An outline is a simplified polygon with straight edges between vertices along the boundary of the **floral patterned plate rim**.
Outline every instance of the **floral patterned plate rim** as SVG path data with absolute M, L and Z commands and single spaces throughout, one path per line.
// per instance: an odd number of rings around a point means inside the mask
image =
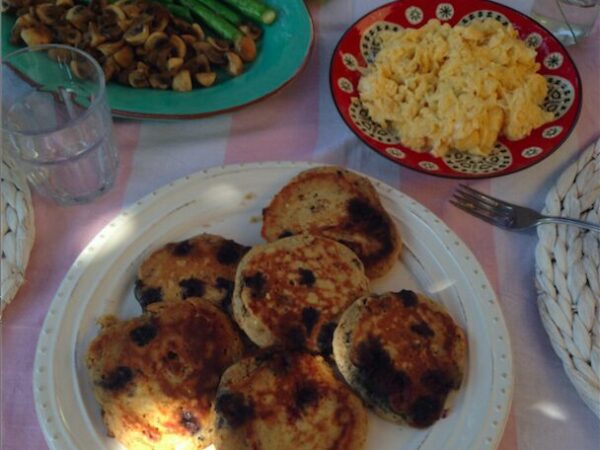
M 434 1 L 426 0 L 398 0 L 384 5 L 368 13 L 359 19 L 343 34 L 332 55 L 329 78 L 332 97 L 340 115 L 348 126 L 362 141 L 379 154 L 402 166 L 430 175 L 453 178 L 487 178 L 511 174 L 535 165 L 559 148 L 575 127 L 581 110 L 582 96 L 581 79 L 575 64 L 562 44 L 547 30 L 532 19 L 510 7 L 487 0 Z M 429 153 L 417 152 L 401 144 L 399 138 L 373 122 L 359 100 L 357 87 L 362 68 L 372 61 L 378 49 L 377 33 L 385 30 L 394 31 L 402 28 L 419 27 L 434 18 L 451 25 L 468 23 L 481 18 L 492 18 L 506 25 L 510 22 L 527 45 L 537 50 L 537 61 L 540 65 L 539 73 L 547 78 L 549 89 L 543 107 L 555 115 L 552 121 L 536 129 L 526 138 L 514 141 L 501 137 L 489 156 L 477 156 L 453 151 L 442 157 L 435 157 Z

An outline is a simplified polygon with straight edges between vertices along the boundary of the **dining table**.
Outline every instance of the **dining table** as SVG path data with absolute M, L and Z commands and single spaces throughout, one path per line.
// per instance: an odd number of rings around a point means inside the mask
M 364 173 L 398 190 L 428 208 L 462 240 L 479 261 L 493 288 L 508 328 L 513 358 L 514 391 L 508 416 L 498 448 L 502 450 L 594 450 L 600 448 L 600 420 L 578 395 L 552 345 L 540 318 L 535 277 L 535 249 L 539 239 L 535 230 L 510 231 L 495 227 L 467 214 L 450 203 L 453 191 L 462 183 L 499 198 L 541 211 L 548 192 L 566 168 L 578 160 L 584 150 L 600 138 L 600 23 L 586 39 L 566 48 L 579 70 L 583 89 L 581 113 L 572 132 L 556 151 L 535 165 L 505 176 L 467 180 L 437 177 L 404 167 L 373 151 L 350 130 L 338 113 L 330 92 L 329 69 L 334 48 L 347 28 L 369 11 L 385 3 L 381 0 L 306 0 L 314 25 L 314 39 L 309 59 L 294 80 L 275 94 L 239 109 L 193 120 L 140 120 L 114 117 L 114 132 L 120 161 L 116 180 L 111 190 L 90 203 L 72 206 L 58 206 L 33 191 L 32 201 L 35 218 L 35 238 L 22 286 L 1 315 L 1 377 L 0 448 L 7 450 L 40 450 L 49 448 L 37 418 L 32 383 L 37 344 L 46 315 L 64 277 L 80 253 L 99 232 L 124 210 L 155 190 L 176 180 L 203 170 L 219 166 L 271 161 L 303 161 L 341 166 Z M 526 14 L 531 10 L 532 0 L 502 0 L 506 4 Z

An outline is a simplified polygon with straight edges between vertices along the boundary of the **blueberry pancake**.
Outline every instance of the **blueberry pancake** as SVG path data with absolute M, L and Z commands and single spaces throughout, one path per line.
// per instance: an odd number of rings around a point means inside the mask
M 185 302 L 151 304 L 142 316 L 122 321 L 110 316 L 103 319 L 101 331 L 91 344 L 86 356 L 86 361 L 95 397 L 102 410 L 102 416 L 109 436 L 114 437 L 130 450 L 139 449 L 202 449 L 212 442 L 213 406 L 219 380 L 225 369 L 242 357 L 242 345 L 239 335 L 230 318 L 219 308 L 201 299 L 191 299 Z
M 152 303 L 163 301 L 175 301 L 184 300 L 191 297 L 202 298 L 227 310 L 230 305 L 236 269 L 239 261 L 248 248 L 233 241 L 216 235 L 208 234 L 203 234 L 190 239 L 175 243 L 170 243 L 155 251 L 144 260 L 139 269 L 136 284 L 135 295 L 143 308 Z
M 215 443 L 216 450 L 360 450 L 364 448 L 367 430 L 367 412 L 361 400 L 340 380 L 336 378 L 331 368 L 322 357 L 296 352 L 280 353 L 268 351 L 260 355 L 242 360 L 228 369 L 224 374 L 218 389 L 216 402 Z
M 363 262 L 367 276 L 371 278 L 381 277 L 389 271 L 398 258 L 402 245 L 400 237 L 395 225 L 383 207 L 375 189 L 368 179 L 353 172 L 334 166 L 324 166 L 301 172 L 277 193 L 263 212 L 262 236 L 270 242 L 285 236 L 303 233 L 316 234 L 333 239 L 351 248 Z
M 343 376 L 350 385 L 377 414 L 390 421 L 421 428 L 430 426 L 443 415 L 448 405 L 449 394 L 460 387 L 465 369 L 467 344 L 464 333 L 442 306 L 423 296 L 406 290 L 378 295 L 371 294 L 356 301 L 345 311 L 334 334 L 333 346 L 335 362 Z
M 274 345 L 292 349 L 303 348 L 325 354 L 331 354 L 331 341 L 338 318 L 347 306 L 355 300 L 368 292 L 368 279 L 364 273 L 362 263 L 350 249 L 333 240 L 318 236 L 297 235 L 254 247 L 239 261 L 232 306 L 234 319 L 252 341 L 260 347 L 266 347 Z

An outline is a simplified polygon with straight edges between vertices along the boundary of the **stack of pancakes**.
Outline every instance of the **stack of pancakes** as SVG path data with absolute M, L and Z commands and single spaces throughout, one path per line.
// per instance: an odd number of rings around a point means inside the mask
M 417 293 L 402 291 L 376 295 L 369 292 L 369 280 L 385 275 L 397 261 L 402 246 L 399 233 L 368 179 L 339 167 L 320 167 L 299 173 L 277 194 L 263 211 L 262 235 L 267 243 L 250 248 L 219 236 L 204 234 L 162 247 L 148 256 L 140 266 L 134 291 L 143 311 L 142 316 L 122 321 L 110 316 L 101 320 L 102 330 L 88 350 L 86 363 L 108 433 L 130 449 L 202 449 L 213 442 L 217 450 L 258 449 L 363 450 L 367 431 L 367 407 L 385 419 L 421 428 L 430 426 L 444 414 L 448 395 L 459 387 L 464 373 L 466 346 L 464 333 L 441 306 Z

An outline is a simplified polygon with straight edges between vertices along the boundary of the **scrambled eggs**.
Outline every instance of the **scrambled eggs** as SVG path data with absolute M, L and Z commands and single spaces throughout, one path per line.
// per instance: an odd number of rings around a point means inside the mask
M 400 137 L 403 144 L 415 150 L 430 151 L 437 156 L 442 156 L 451 149 L 483 155 L 490 153 L 500 133 L 513 141 L 525 137 L 535 128 L 551 120 L 554 116 L 540 107 L 547 93 L 546 79 L 537 72 L 539 64 L 535 62 L 536 52 L 519 39 L 513 26 L 504 26 L 495 20 L 489 19 L 474 22 L 467 26 L 451 26 L 432 19 L 420 29 L 404 29 L 399 32 L 387 32 L 382 34 L 381 50 L 359 81 L 360 99 L 374 121 L 385 127 L 391 127 Z

